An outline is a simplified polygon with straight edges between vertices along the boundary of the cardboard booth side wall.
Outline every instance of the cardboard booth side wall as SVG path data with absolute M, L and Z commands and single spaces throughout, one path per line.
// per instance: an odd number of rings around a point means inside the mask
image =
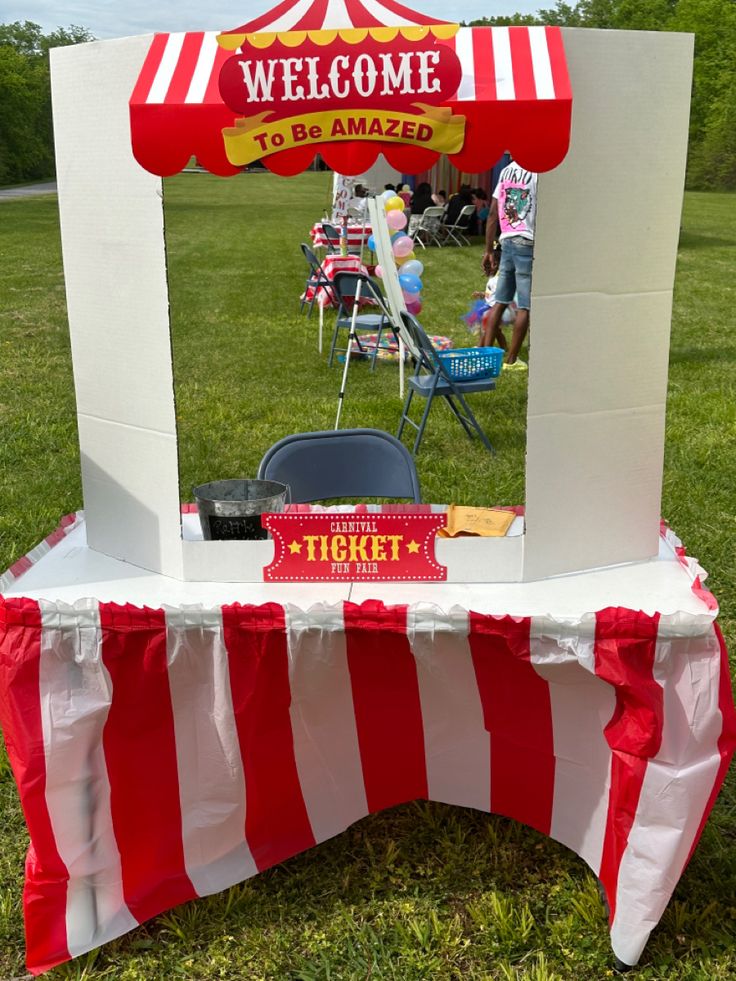
M 91 43 L 51 51 L 52 91 L 62 247 L 76 392 L 84 501 L 88 540 L 92 548 L 135 565 L 178 578 L 182 575 L 177 443 L 161 180 L 140 168 L 131 153 L 128 101 L 151 42 L 150 36 Z
M 656 554 L 660 512 L 671 307 L 686 162 L 693 46 L 693 36 L 665 33 L 564 30 L 564 40 L 574 100 L 570 151 L 560 167 L 540 176 L 534 275 L 527 442 L 526 519 L 524 578 L 530 580 L 570 571 L 645 559 Z
M 464 542 L 443 542 L 452 582 L 529 579 L 648 558 L 657 552 L 670 309 L 683 185 L 693 39 L 682 35 L 617 32 L 565 31 L 565 41 L 575 101 L 570 155 L 556 171 L 541 176 L 534 284 L 527 471 L 527 530 L 522 573 L 519 542 L 489 540 L 472 543 L 473 561 Z M 91 548 L 174 578 L 260 582 L 272 543 L 182 543 L 179 510 L 178 466 L 161 183 L 133 161 L 127 103 L 150 42 L 150 36 L 82 45 L 52 51 L 52 77 L 62 238 L 78 410 L 85 510 Z

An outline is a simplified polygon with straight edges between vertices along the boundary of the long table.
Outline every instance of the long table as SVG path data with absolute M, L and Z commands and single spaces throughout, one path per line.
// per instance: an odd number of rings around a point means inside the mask
M 736 719 L 715 601 L 672 532 L 664 526 L 657 561 L 523 585 L 182 583 L 136 569 L 88 549 L 83 515 L 76 515 L 0 580 L 0 717 L 31 840 L 24 897 L 28 967 L 37 972 L 95 948 L 178 903 L 220 891 L 331 837 L 368 814 L 414 799 L 441 801 L 505 815 L 547 834 L 575 851 L 599 877 L 609 907 L 611 944 L 618 960 L 635 965 L 699 838 L 736 746 Z
M 352 223 L 347 226 L 347 242 L 348 248 L 358 249 L 362 246 L 366 248 L 368 239 L 372 234 L 372 228 L 369 224 L 364 226 L 362 223 L 356 224 Z M 330 244 L 324 232 L 322 222 L 317 222 L 312 227 L 310 234 L 313 244 L 317 248 L 328 248 Z

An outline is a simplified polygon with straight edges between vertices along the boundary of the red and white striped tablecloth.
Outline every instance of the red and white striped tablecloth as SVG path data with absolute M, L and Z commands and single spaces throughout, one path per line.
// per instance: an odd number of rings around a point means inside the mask
M 360 248 L 361 244 L 367 247 L 367 242 L 372 233 L 372 229 L 370 225 L 363 226 L 362 224 L 350 224 L 347 230 L 347 239 L 349 248 Z M 315 223 L 312 228 L 310 233 L 313 243 L 316 248 L 328 248 L 329 242 L 323 231 L 322 223 Z
M 361 263 L 359 255 L 343 255 L 329 252 L 321 261 L 321 265 L 326 277 L 332 282 L 338 272 L 347 272 L 367 274 L 367 268 Z M 333 294 L 321 286 L 318 293 L 317 302 L 322 306 L 328 306 L 333 303 Z M 310 286 L 307 290 L 304 298 L 307 302 L 312 299 L 313 290 Z
M 278 603 L 151 609 L 87 599 L 71 604 L 0 595 L 0 718 L 31 838 L 24 896 L 28 966 L 35 974 L 100 945 L 179 903 L 225 889 L 331 837 L 366 815 L 413 799 L 430 799 L 499 813 L 528 824 L 572 849 L 595 871 L 608 898 L 612 947 L 622 961 L 635 964 L 699 838 L 736 744 L 736 725 L 725 648 L 705 602 L 702 616 L 643 613 L 621 608 L 604 609 L 576 618 L 494 616 L 425 604 L 343 603 L 302 608 Z

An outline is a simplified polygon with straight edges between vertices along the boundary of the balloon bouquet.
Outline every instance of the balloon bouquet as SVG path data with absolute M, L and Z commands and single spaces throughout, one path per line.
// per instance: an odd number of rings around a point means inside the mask
M 408 312 L 417 316 L 422 310 L 422 283 L 421 276 L 424 270 L 423 264 L 415 257 L 412 240 L 405 232 L 407 218 L 404 213 L 405 203 L 394 191 L 388 190 L 382 195 L 385 203 L 387 223 L 391 231 L 392 252 L 399 271 L 399 280 Z M 372 251 L 376 251 L 374 237 L 370 236 L 367 244 Z M 383 270 L 379 264 L 375 270 L 377 276 L 383 279 Z

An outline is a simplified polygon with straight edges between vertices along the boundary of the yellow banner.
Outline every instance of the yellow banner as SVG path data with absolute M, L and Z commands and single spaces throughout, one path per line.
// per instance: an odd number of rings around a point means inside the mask
M 453 154 L 462 150 L 465 134 L 465 116 L 453 115 L 449 108 L 439 108 L 417 103 L 420 113 L 414 114 L 381 110 L 361 112 L 358 116 L 355 110 L 337 110 L 312 113 L 271 122 L 264 122 L 271 112 L 236 120 L 235 126 L 222 129 L 228 161 L 235 166 L 244 166 L 269 154 L 306 145 L 330 142 L 355 141 L 374 141 L 410 144 L 446 154 Z

